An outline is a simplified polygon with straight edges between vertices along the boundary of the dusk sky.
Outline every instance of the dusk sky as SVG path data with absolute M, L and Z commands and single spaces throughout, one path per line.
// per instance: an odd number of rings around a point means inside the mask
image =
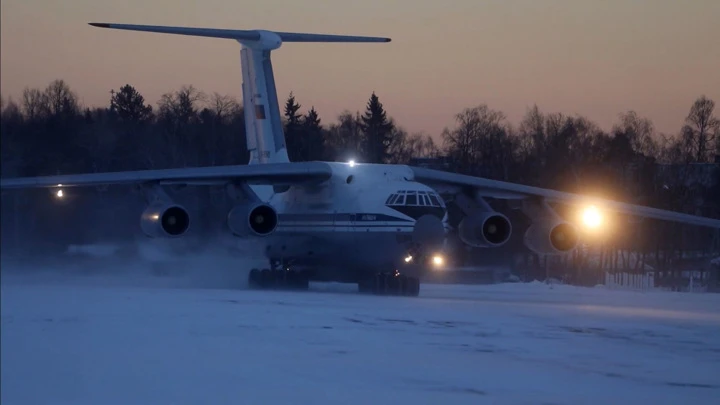
M 208 93 L 216 92 L 240 96 L 239 44 L 231 40 L 200 38 L 102 29 L 89 26 L 87 22 L 106 22 L 246 29 L 260 28 L 274 30 L 392 37 L 390 44 L 285 44 L 273 54 L 279 97 L 283 101 L 292 89 L 304 111 L 314 104 L 325 124 L 333 121 L 342 110 L 363 110 L 371 92 L 375 90 L 391 116 L 410 132 L 423 131 L 436 137 L 463 108 L 485 103 L 504 112 L 516 124 L 535 102 L 543 111 L 585 115 L 609 131 L 619 113 L 632 109 L 653 120 L 659 131 L 677 133 L 694 99 L 704 94 L 720 104 L 720 0 L 361 0 L 279 0 L 247 1 L 242 0 L 1 0 L 0 89 L 4 98 L 19 99 L 24 86 L 44 88 L 54 78 L 63 78 L 88 106 L 108 106 L 111 90 L 128 83 L 136 87 L 154 107 L 161 95 L 188 83 Z

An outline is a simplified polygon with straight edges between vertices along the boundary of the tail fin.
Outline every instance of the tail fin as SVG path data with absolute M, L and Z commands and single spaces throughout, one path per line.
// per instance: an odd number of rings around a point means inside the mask
M 240 30 L 142 25 L 103 23 L 89 23 L 96 27 L 204 37 L 232 39 L 241 43 L 242 96 L 245 119 L 247 149 L 250 151 L 250 164 L 289 162 L 288 156 L 270 55 L 271 51 L 279 48 L 283 42 L 323 42 L 346 43 L 367 43 L 390 42 L 389 38 L 266 31 L 267 30 Z

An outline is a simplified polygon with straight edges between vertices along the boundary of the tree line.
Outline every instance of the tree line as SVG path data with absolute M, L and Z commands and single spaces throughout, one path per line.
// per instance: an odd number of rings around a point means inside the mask
M 658 134 L 650 120 L 630 111 L 619 114 L 617 122 L 608 133 L 587 117 L 545 112 L 533 105 L 519 123 L 512 125 L 504 114 L 485 104 L 467 108 L 455 115 L 455 127 L 445 129 L 440 135 L 440 143 L 425 133 L 409 133 L 390 116 L 376 94 L 372 93 L 363 112 L 344 111 L 333 122 L 324 123 L 314 106 L 304 110 L 291 92 L 282 111 L 288 151 L 291 161 L 327 160 L 342 161 L 352 157 L 360 161 L 374 163 L 409 163 L 416 157 L 445 157 L 449 171 L 570 191 L 586 191 L 587 185 L 596 185 L 619 198 L 686 210 L 683 203 L 668 198 L 668 187 L 688 188 L 687 179 L 658 187 L 648 176 L 655 176 L 659 165 L 688 165 L 713 162 L 720 154 L 720 120 L 715 112 L 715 102 L 702 95 L 691 105 L 687 117 L 675 135 Z M 3 177 L 17 176 L 234 164 L 244 164 L 248 161 L 242 105 L 234 97 L 217 93 L 207 94 L 189 85 L 164 94 L 154 106 L 148 103 L 139 91 L 129 84 L 112 91 L 108 106 L 83 107 L 76 93 L 62 80 L 54 80 L 44 89 L 26 88 L 18 101 L 0 96 L 0 122 Z M 716 187 L 706 197 L 715 197 Z M 687 190 L 674 190 L 679 194 L 687 194 Z M 636 174 L 647 169 L 653 173 Z
M 484 104 L 469 107 L 455 114 L 453 127 L 444 129 L 437 139 L 425 133 L 408 133 L 386 110 L 377 94 L 372 92 L 362 112 L 347 110 L 328 121 L 310 104 L 304 108 L 293 93 L 289 94 L 281 110 L 289 155 L 292 161 L 345 161 L 350 158 L 369 163 L 413 163 L 418 158 L 436 158 L 444 170 L 572 192 L 594 193 L 630 202 L 718 218 L 720 214 L 720 170 L 715 162 L 720 154 L 720 123 L 713 100 L 701 95 L 689 106 L 687 115 L 675 134 L 659 134 L 650 120 L 632 111 L 622 112 L 610 131 L 605 131 L 588 117 L 543 111 L 536 105 L 529 109 L 520 122 L 511 124 L 504 113 Z M 2 177 L 7 177 L 216 165 L 246 164 L 249 156 L 246 146 L 243 107 L 236 98 L 218 93 L 209 94 L 189 85 L 162 95 L 155 105 L 148 102 L 137 88 L 127 84 L 111 91 L 107 106 L 83 106 L 78 96 L 64 80 L 53 80 L 45 89 L 26 88 L 18 98 L 0 96 L 0 145 Z

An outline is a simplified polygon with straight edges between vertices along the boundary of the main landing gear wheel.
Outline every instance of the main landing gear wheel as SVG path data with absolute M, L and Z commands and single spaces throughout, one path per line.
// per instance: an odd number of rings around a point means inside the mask
M 307 290 L 309 287 L 309 279 L 305 273 L 289 270 L 252 269 L 248 276 L 248 284 L 251 289 L 267 289 L 290 290 Z
M 371 293 L 375 295 L 412 296 L 415 297 L 419 295 L 420 287 L 420 281 L 418 278 L 397 274 L 380 273 L 368 280 L 365 280 L 358 283 L 360 293 Z

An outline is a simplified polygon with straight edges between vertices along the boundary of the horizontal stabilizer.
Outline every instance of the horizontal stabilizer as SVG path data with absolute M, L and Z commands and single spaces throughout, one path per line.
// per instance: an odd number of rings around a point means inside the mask
M 340 42 L 349 43 L 356 42 L 360 43 L 377 42 L 391 42 L 390 38 L 377 37 L 357 36 L 322 34 L 300 33 L 278 32 L 274 32 L 281 37 L 283 42 Z
M 149 32 L 205 37 L 233 39 L 243 41 L 261 41 L 263 32 L 271 32 L 273 31 L 253 30 L 246 30 L 203 28 L 160 26 L 105 23 L 89 23 L 89 25 L 96 27 Z M 390 42 L 390 38 L 323 34 L 278 32 L 272 32 L 278 35 L 283 42 L 342 42 L 349 43 Z

